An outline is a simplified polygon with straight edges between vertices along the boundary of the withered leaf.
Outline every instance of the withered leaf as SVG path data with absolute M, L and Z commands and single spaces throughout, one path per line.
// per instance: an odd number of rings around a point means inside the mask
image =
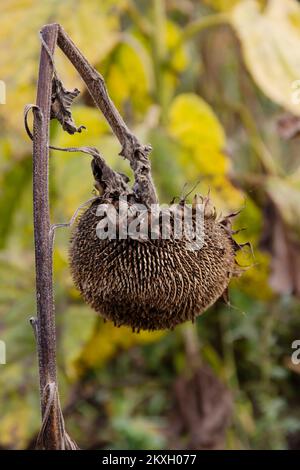
M 82 126 L 77 127 L 72 117 L 71 111 L 71 107 L 75 98 L 81 93 L 76 87 L 74 90 L 66 90 L 61 81 L 57 76 L 54 76 L 52 84 L 52 98 L 50 119 L 57 119 L 61 124 L 63 129 L 70 134 L 79 133 L 86 127 Z
M 172 429 L 170 437 L 171 445 L 174 445 L 174 440 L 178 442 L 181 436 L 187 436 L 188 440 L 184 443 L 187 449 L 218 449 L 223 448 L 225 440 L 226 431 L 230 424 L 233 408 L 231 393 L 208 366 L 204 365 L 195 370 L 190 377 L 182 375 L 177 378 L 174 384 L 174 393 L 175 405 L 172 411 L 171 424 L 170 428 Z
M 270 285 L 275 291 L 281 294 L 300 296 L 300 273 L 298 267 L 300 263 L 300 244 L 299 240 L 295 234 L 283 219 L 274 201 L 269 200 L 266 205 L 264 212 L 264 225 L 261 243 L 261 247 L 266 250 L 271 254 L 271 262 Z

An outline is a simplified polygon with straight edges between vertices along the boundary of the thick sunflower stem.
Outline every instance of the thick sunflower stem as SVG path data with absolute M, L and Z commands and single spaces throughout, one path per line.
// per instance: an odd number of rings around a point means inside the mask
M 37 448 L 56 450 L 77 447 L 65 432 L 64 425 L 59 399 L 57 382 L 56 359 L 56 339 L 52 273 L 52 244 L 50 234 L 49 194 L 48 185 L 49 161 L 49 127 L 53 71 L 53 65 L 46 50 L 43 46 L 41 51 L 36 104 L 33 109 L 34 114 L 33 135 L 33 205 L 36 275 L 37 320 L 35 326 L 38 353 L 42 423 L 42 428 L 39 435 Z M 57 39 L 58 25 L 47 25 L 42 29 L 41 34 L 51 53 L 53 54 Z M 52 393 L 47 392 L 51 389 Z

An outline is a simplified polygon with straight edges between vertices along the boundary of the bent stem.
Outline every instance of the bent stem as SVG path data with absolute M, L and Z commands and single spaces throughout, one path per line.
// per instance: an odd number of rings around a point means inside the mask
M 33 206 L 35 253 L 37 314 L 36 333 L 39 367 L 42 426 L 37 443 L 37 448 L 44 449 L 76 449 L 76 445 L 65 432 L 63 419 L 59 399 L 57 382 L 56 359 L 56 346 L 55 317 L 53 297 L 52 264 L 52 246 L 50 234 L 49 191 L 48 186 L 49 162 L 49 127 L 53 71 L 53 67 L 47 52 L 43 46 L 41 50 L 36 103 L 34 110 L 33 139 Z M 57 25 L 48 25 L 42 29 L 41 34 L 50 51 L 54 51 L 57 39 L 58 29 Z
M 98 72 L 86 59 L 60 25 L 58 25 L 58 33 L 57 44 L 78 72 L 85 83 L 90 94 L 96 105 L 101 111 L 120 143 L 122 147 L 120 154 L 128 160 L 133 171 L 135 180 L 134 191 L 138 200 L 147 205 L 156 204 L 158 201 L 155 187 L 152 178 L 149 157 L 151 146 L 147 145 L 142 145 L 136 136 L 129 129 L 108 94 L 103 77 Z

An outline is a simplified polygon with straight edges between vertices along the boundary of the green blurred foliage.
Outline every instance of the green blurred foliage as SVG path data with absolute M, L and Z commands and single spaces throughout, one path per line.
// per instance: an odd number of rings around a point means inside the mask
M 198 182 L 197 192 L 205 194 L 209 191 L 219 213 L 225 214 L 243 208 L 235 223 L 235 229 L 247 228 L 236 236 L 239 243 L 251 241 L 255 257 L 246 249 L 238 255 L 240 264 L 246 267 L 243 275 L 232 282 L 230 290 L 231 305 L 217 303 L 194 324 L 202 359 L 231 390 L 234 401 L 233 419 L 226 436 L 226 448 L 231 449 L 276 449 L 300 446 L 299 369 L 290 362 L 292 341 L 300 336 L 300 302 L 289 293 L 278 295 L 269 283 L 271 256 L 261 249 L 267 199 L 275 205 L 291 234 L 299 240 L 300 174 L 299 145 L 295 142 L 282 142 L 276 130 L 276 120 L 284 108 L 299 115 L 300 109 L 291 99 L 291 83 L 300 77 L 300 6 L 295 0 L 233 0 L 150 0 L 96 0 L 76 1 L 3 0 L 1 4 L 0 31 L 0 77 L 7 85 L 7 105 L 0 105 L 0 337 L 7 344 L 7 365 L 1 365 L 0 388 L 0 446 L 6 448 L 31 448 L 40 425 L 37 366 L 34 339 L 28 320 L 35 313 L 33 239 L 31 189 L 31 145 L 23 129 L 23 108 L 26 103 L 34 102 L 40 44 L 37 32 L 45 22 L 59 22 L 90 61 L 104 76 L 111 96 L 128 124 L 145 143 L 151 142 L 154 177 L 162 202 L 168 202 Z M 83 303 L 73 285 L 68 268 L 68 230 L 60 230 L 55 239 L 54 274 L 58 343 L 59 382 L 68 432 L 82 448 L 149 449 L 169 448 L 171 416 L 174 411 L 173 383 L 188 368 L 186 324 L 171 332 L 135 333 L 102 321 Z M 88 131 L 72 136 L 65 133 L 53 122 L 51 126 L 51 142 L 60 146 L 92 145 L 98 147 L 113 168 L 131 175 L 126 163 L 117 156 L 120 149 L 107 124 L 92 104 L 77 74 L 58 50 L 55 61 L 66 85 L 83 89 L 74 109 L 75 122 L 86 125 Z M 50 169 L 51 212 L 53 220 L 60 223 L 69 220 L 79 205 L 93 196 L 93 181 L 87 156 L 56 152 L 51 154 Z M 173 446 L 184 447 L 186 437 L 181 435 Z

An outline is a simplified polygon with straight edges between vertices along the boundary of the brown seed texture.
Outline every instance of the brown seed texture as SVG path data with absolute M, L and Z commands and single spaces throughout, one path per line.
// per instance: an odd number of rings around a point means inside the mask
M 99 219 L 96 213 L 99 202 L 95 201 L 81 216 L 72 233 L 70 252 L 71 271 L 75 284 L 88 304 L 105 318 L 114 322 L 116 326 L 127 325 L 136 330 L 149 330 L 168 329 L 188 320 L 193 320 L 217 300 L 226 290 L 232 276 L 236 274 L 235 252 L 238 246 L 232 238 L 230 216 L 218 221 L 214 211 L 206 211 L 204 222 L 204 245 L 200 250 L 191 251 L 184 240 L 152 240 L 142 241 L 130 239 L 122 240 L 100 240 L 95 232 Z

